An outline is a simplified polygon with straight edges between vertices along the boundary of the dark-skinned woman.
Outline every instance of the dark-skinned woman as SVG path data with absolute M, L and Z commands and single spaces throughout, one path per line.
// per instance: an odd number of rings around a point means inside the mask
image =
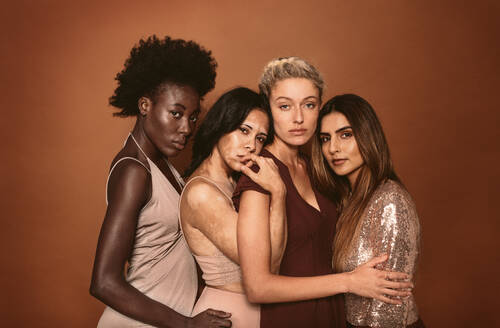
M 136 123 L 125 143 L 112 162 L 107 185 L 107 207 L 98 242 L 90 290 L 91 294 L 107 305 L 97 327 L 227 327 L 231 325 L 228 313 L 209 309 L 192 318 L 190 317 L 197 293 L 198 283 L 196 266 L 181 232 L 178 221 L 178 207 L 179 195 L 184 183 L 179 174 L 167 159 L 183 150 L 192 132 L 199 113 L 201 97 L 214 88 L 217 64 L 209 52 L 192 41 L 176 40 L 166 37 L 162 39 L 153 36 L 139 42 L 132 50 L 123 70 L 116 77 L 118 85 L 109 103 L 120 110 L 115 116 L 125 117 L 136 116 Z M 123 272 L 128 261 L 128 269 Z

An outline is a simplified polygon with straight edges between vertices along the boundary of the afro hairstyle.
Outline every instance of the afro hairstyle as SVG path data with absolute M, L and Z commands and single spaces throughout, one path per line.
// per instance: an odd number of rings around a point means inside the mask
M 193 41 L 187 41 L 180 39 L 172 39 L 167 36 L 161 40 L 155 34 L 145 40 L 141 39 L 138 44 L 131 49 L 130 56 L 125 62 L 123 70 L 117 74 L 115 78 L 119 83 L 109 100 L 109 104 L 121 110 L 112 115 L 121 117 L 136 116 L 140 114 L 137 105 L 139 99 L 144 96 L 152 98 L 153 102 L 164 83 L 171 83 L 189 86 L 196 90 L 201 98 L 215 87 L 216 70 L 217 64 L 210 52 Z

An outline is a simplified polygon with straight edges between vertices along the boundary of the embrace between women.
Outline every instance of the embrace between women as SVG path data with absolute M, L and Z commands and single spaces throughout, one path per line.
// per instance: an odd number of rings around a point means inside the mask
M 210 52 L 191 41 L 162 39 L 152 36 L 133 48 L 124 68 L 116 77 L 119 84 L 109 102 L 120 110 L 115 116 L 136 116 L 136 123 L 123 148 L 112 161 L 107 184 L 107 210 L 99 238 L 90 292 L 107 305 L 98 327 L 294 327 L 423 327 L 411 292 L 419 248 L 419 222 L 413 201 L 394 171 L 384 133 L 372 107 L 361 97 L 351 94 L 336 96 L 322 105 L 324 82 L 317 69 L 298 56 L 274 59 L 265 66 L 259 84 L 260 93 L 241 87 L 226 92 L 211 107 L 194 138 L 192 160 L 184 175 L 186 183 L 167 159 L 182 151 L 191 136 L 199 114 L 202 97 L 214 88 L 217 65 Z M 299 149 L 312 139 L 311 156 L 301 154 Z

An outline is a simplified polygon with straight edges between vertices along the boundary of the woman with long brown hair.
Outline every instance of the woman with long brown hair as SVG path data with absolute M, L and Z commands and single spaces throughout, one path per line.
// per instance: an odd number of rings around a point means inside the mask
M 315 184 L 322 193 L 329 196 L 337 205 L 340 210 L 336 233 L 333 244 L 333 269 L 338 272 L 350 271 L 374 256 L 388 253 L 388 260 L 377 267 L 384 270 L 405 272 L 411 276 L 415 273 L 419 250 L 420 230 L 419 221 L 413 200 L 395 173 L 391 159 L 387 142 L 380 123 L 373 109 L 367 101 L 353 93 L 334 97 L 325 104 L 320 112 L 318 119 L 317 137 L 313 140 L 312 169 Z M 346 315 L 349 326 L 390 327 L 422 327 L 415 301 L 412 295 L 402 299 L 402 304 L 397 305 L 385 303 L 379 300 L 346 293 Z

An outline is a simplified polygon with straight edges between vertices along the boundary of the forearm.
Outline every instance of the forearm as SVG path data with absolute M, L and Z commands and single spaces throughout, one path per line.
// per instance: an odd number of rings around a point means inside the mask
M 347 292 L 350 278 L 348 273 L 334 274 L 310 277 L 295 277 L 283 276 L 272 274 L 254 274 L 244 277 L 245 287 L 249 301 L 256 303 L 265 303 L 288 302 L 306 300 L 320 298 Z
M 286 190 L 283 191 L 272 193 L 270 205 L 269 224 L 269 228 L 271 248 L 271 262 L 270 267 L 272 273 L 278 273 L 280 265 L 284 252 L 286 246 L 287 238 L 286 204 Z
M 189 319 L 163 304 L 148 297 L 128 283 L 123 279 L 110 280 L 106 282 L 92 283 L 90 293 L 95 297 L 110 307 L 124 315 L 133 319 L 158 327 L 186 327 Z

